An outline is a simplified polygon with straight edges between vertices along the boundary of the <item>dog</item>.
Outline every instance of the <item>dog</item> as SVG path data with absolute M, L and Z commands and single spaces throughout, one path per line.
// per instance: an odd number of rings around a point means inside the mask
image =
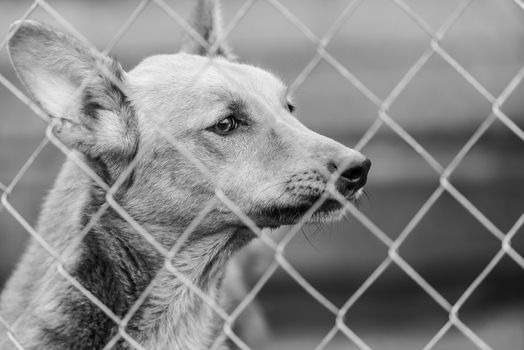
M 52 119 L 53 135 L 73 152 L 67 159 L 42 207 L 36 230 L 53 250 L 60 253 L 60 265 L 38 241 L 32 240 L 1 295 L 0 314 L 9 322 L 15 322 L 12 335 L 24 349 L 102 349 L 112 340 L 113 349 L 129 349 L 137 344 L 146 349 L 230 349 L 233 345 L 222 339 L 224 320 L 212 305 L 227 305 L 227 298 L 239 301 L 246 292 L 237 278 L 241 273 L 224 276 L 229 263 L 239 272 L 247 259 L 235 259 L 235 254 L 255 239 L 258 228 L 266 230 L 296 224 L 306 215 L 309 221 L 332 221 L 343 215 L 345 206 L 336 193 L 348 201 L 356 201 L 366 182 L 371 163 L 364 155 L 306 128 L 293 114 L 294 108 L 283 82 L 267 71 L 238 61 L 221 39 L 219 10 L 214 0 L 198 0 L 192 22 L 195 33 L 188 35 L 179 53 L 148 57 L 127 73 L 113 58 L 103 56 L 75 37 L 34 21 L 23 21 L 12 24 L 8 49 L 13 66 L 32 99 Z M 142 296 L 137 308 L 122 328 L 86 295 L 85 290 L 122 320 Z M 0 349 L 16 349 L 3 331 L 0 337 Z M 264 328 L 258 317 L 257 322 L 239 324 L 237 329 L 257 324 Z M 176 253 L 167 257 L 157 247 L 169 251 L 175 248 Z M 73 285 L 67 274 L 80 285 Z M 320 200 L 315 211 L 308 212 Z

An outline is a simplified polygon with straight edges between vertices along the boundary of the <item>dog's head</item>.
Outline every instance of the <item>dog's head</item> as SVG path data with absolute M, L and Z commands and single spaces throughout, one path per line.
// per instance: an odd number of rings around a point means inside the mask
M 186 41 L 180 54 L 154 56 L 146 59 L 130 72 L 125 72 L 114 60 L 94 52 L 81 41 L 36 22 L 27 21 L 14 24 L 9 45 L 10 56 L 20 78 L 36 102 L 51 116 L 60 120 L 54 132 L 62 142 L 81 153 L 103 179 L 110 184 L 118 182 L 122 188 L 120 202 L 139 222 L 154 221 L 158 223 L 189 222 L 214 198 L 216 203 L 208 216 L 218 230 L 220 225 L 243 226 L 243 221 L 231 207 L 235 207 L 261 227 L 274 227 L 296 223 L 317 201 L 322 200 L 310 220 L 325 220 L 338 216 L 344 207 L 341 199 L 354 200 L 365 184 L 370 163 L 362 154 L 306 128 L 295 116 L 293 103 L 289 100 L 285 83 L 267 71 L 233 60 L 227 47 L 214 41 L 220 37 L 214 3 L 208 0 L 199 2 L 194 28 L 202 38 Z M 129 181 L 117 182 L 118 176 L 126 176 Z M 222 202 L 223 196 L 232 202 L 227 205 Z M 125 170 L 131 163 L 133 167 L 132 173 Z

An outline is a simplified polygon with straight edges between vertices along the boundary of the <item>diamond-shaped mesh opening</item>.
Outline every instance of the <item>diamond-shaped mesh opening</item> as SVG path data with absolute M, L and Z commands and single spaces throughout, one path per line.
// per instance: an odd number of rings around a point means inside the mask
M 121 27 L 131 16 L 134 10 L 142 0 L 132 0 L 130 1 L 114 1 L 102 2 L 96 1 L 92 2 L 78 1 L 48 1 L 53 9 L 68 22 L 74 26 L 76 30 L 89 39 L 89 41 L 101 50 L 107 45 L 109 40 L 118 33 Z M 35 14 L 34 19 L 45 20 L 48 24 L 49 19 L 56 20 L 46 11 L 39 10 Z M 154 41 L 155 35 L 150 35 L 149 39 Z M 37 15 L 42 11 L 43 16 Z M 155 19 L 151 23 L 155 23 Z
M 435 203 L 402 245 L 400 249 L 401 256 L 425 279 L 450 302 L 455 302 L 500 248 L 500 241 L 495 237 L 461 206 L 451 195 L 444 193 Z M 446 262 L 442 261 L 441 256 L 446 256 Z
M 473 127 L 481 123 L 491 113 L 491 104 L 477 91 L 452 67 L 440 57 L 433 55 L 414 77 L 390 108 L 390 116 L 402 126 L 438 161 L 444 166 L 448 164 L 468 139 L 473 131 Z
M 373 122 L 377 117 L 376 106 L 370 101 L 364 98 L 362 92 L 357 89 L 348 81 L 331 65 L 325 61 L 321 61 L 298 88 L 294 94 L 297 107 L 297 115 L 300 121 L 310 128 L 334 139 L 350 147 L 355 145 L 361 136 L 361 130 L 365 130 L 370 127 Z M 310 97 L 317 96 L 322 99 L 322 104 Z
M 381 98 L 385 97 L 393 88 L 427 47 L 427 35 L 399 8 L 391 1 L 384 0 L 364 1 L 350 19 L 341 28 L 327 47 L 328 51 L 343 65 L 352 72 L 372 91 Z
M 371 141 L 364 147 L 363 152 L 371 158 L 376 160 L 373 165 L 374 171 L 370 173 L 368 189 L 370 194 L 369 199 L 363 198 L 363 209 L 370 219 L 387 234 L 393 238 L 398 236 L 428 198 L 436 189 L 438 185 L 438 176 L 423 158 L 418 154 L 403 140 L 385 125 L 375 135 Z
M 54 173 L 59 171 L 63 162 L 63 155 L 58 152 L 55 147 L 43 141 L 38 148 L 42 150 L 36 156 L 36 157 L 27 170 L 18 181 L 10 193 L 8 200 L 20 213 L 27 221 L 33 224 L 35 223 L 40 209 L 32 204 L 36 195 L 40 198 L 39 202 L 42 202 L 48 192 L 49 187 L 51 187 L 55 179 Z
M 182 31 L 180 27 L 163 9 L 150 2 L 142 8 L 137 16 L 115 44 L 111 51 L 111 55 L 116 56 L 126 69 L 130 69 L 135 66 L 145 57 L 161 53 L 174 53 L 178 48 L 182 39 Z M 177 5 L 174 10 L 179 11 L 188 10 L 187 4 L 183 2 L 178 2 L 172 5 Z M 104 46 L 109 44 L 109 40 L 114 38 L 105 36 Z M 125 21 L 121 21 L 118 25 L 122 26 Z M 134 9 L 130 8 L 130 12 Z
M 289 274 L 279 269 L 276 273 L 261 290 L 258 296 L 260 304 L 263 308 L 269 327 L 276 344 L 307 342 L 307 348 L 314 348 L 328 332 L 333 325 L 334 315 L 316 300 L 299 285 L 293 279 Z M 307 336 L 298 336 L 301 334 L 307 334 Z M 300 340 L 295 340 L 300 337 Z
M 414 349 L 423 347 L 446 321 L 447 313 L 429 296 L 403 271 L 397 266 L 393 265 L 387 268 L 384 272 L 356 302 L 348 311 L 345 318 L 345 323 L 353 330 L 362 337 L 371 348 L 376 349 Z M 410 337 L 415 328 L 416 337 Z M 406 338 L 410 338 L 412 340 L 406 345 Z M 412 323 L 416 320 L 416 326 Z M 421 313 L 424 317 L 420 318 Z
M 524 40 L 523 14 L 514 1 L 505 1 L 496 4 L 488 0 L 479 0 L 471 3 L 459 20 L 446 35 L 442 43 L 443 47 L 472 75 L 487 89 L 493 94 L 500 94 L 510 80 L 517 72 L 521 68 L 524 57 L 524 51 L 521 47 L 510 44 L 513 40 Z
M 524 143 L 509 129 L 498 121 L 494 123 L 478 141 L 455 170 L 450 179 L 453 185 L 460 191 L 485 215 L 497 226 L 503 231 L 507 232 L 522 213 L 521 207 L 524 202 L 524 189 L 520 185 L 524 176 L 524 166 L 520 160 L 524 152 Z M 484 189 L 479 192 L 479 188 Z
M 514 349 L 522 346 L 522 340 L 517 334 L 521 336 L 524 325 L 524 320 L 522 316 L 522 301 L 521 296 L 524 291 L 524 273 L 519 265 L 507 256 L 503 256 L 498 263 L 465 303 L 460 312 L 461 319 L 481 338 L 493 349 Z
M 355 218 L 349 215 L 347 218 L 331 225 L 309 225 L 296 235 L 286 248 L 285 257 L 310 283 L 337 306 L 342 306 L 350 295 L 354 294 L 358 289 L 383 260 L 387 253 L 387 247 L 369 232 L 367 228 Z M 328 251 L 332 259 L 326 260 L 321 257 Z M 338 276 L 335 280 L 332 276 Z M 326 271 L 331 271 L 327 275 Z
M 250 11 L 243 16 L 235 30 L 231 31 L 230 42 L 234 44 L 236 53 L 245 61 L 256 65 L 273 67 L 276 73 L 290 83 L 296 78 L 316 53 L 316 44 L 310 40 L 294 25 L 267 1 L 256 1 Z M 285 6 L 289 6 L 288 2 L 284 2 Z M 280 40 L 273 39 L 280 36 Z M 274 52 L 280 52 L 276 56 Z M 287 33 L 283 37 L 282 33 Z

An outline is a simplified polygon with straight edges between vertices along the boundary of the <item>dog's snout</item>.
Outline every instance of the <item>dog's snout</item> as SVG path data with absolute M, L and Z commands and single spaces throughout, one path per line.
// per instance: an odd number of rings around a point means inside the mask
M 341 171 L 339 179 L 336 186 L 339 191 L 344 194 L 354 193 L 365 185 L 367 181 L 367 177 L 371 166 L 371 161 L 367 158 L 362 161 L 356 163 L 352 162 L 342 171 Z M 328 166 L 329 171 L 332 172 L 338 171 L 339 166 L 334 163 L 330 163 Z

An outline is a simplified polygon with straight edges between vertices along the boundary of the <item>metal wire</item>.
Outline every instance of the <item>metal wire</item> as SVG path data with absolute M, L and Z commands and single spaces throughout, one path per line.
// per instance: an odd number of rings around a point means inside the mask
M 370 219 L 331 187 L 329 193 L 340 201 L 347 209 L 388 251 L 383 260 L 358 289 L 339 307 L 312 286 L 285 257 L 286 247 L 305 222 L 326 199 L 326 195 L 311 207 L 300 222 L 292 227 L 278 244 L 264 234 L 256 225 L 221 189 L 221 184 L 216 184 L 215 196 L 181 235 L 180 239 L 171 249 L 167 249 L 125 211 L 113 197 L 140 159 L 136 158 L 111 187 L 107 184 L 51 132 L 57 121 L 52 119 L 6 78 L 0 74 L 0 83 L 49 125 L 42 141 L 8 185 L 0 184 L 1 210 L 5 208 L 55 260 L 56 271 L 119 326 L 119 331 L 103 348 L 109 350 L 123 338 L 136 349 L 144 348 L 125 331 L 128 323 L 150 294 L 150 284 L 122 319 L 117 316 L 69 273 L 65 261 L 65 252 L 56 250 L 26 221 L 9 200 L 10 194 L 50 141 L 107 191 L 106 200 L 79 235 L 78 243 L 109 208 L 113 209 L 153 246 L 165 258 L 165 267 L 225 321 L 222 335 L 211 348 L 219 347 L 219 342 L 227 337 L 242 349 L 251 349 L 232 331 L 235 321 L 280 267 L 292 278 L 315 300 L 333 315 L 334 324 L 317 346 L 318 350 L 325 349 L 338 333 L 343 334 L 360 349 L 372 349 L 344 320 L 346 315 L 365 293 L 384 273 L 388 267 L 394 264 L 408 276 L 449 315 L 449 321 L 433 336 L 423 349 L 432 349 L 454 326 L 479 349 L 490 349 L 489 345 L 460 319 L 459 313 L 464 304 L 504 257 L 509 257 L 524 269 L 524 259 L 511 245 L 513 237 L 524 225 L 524 212 L 508 232 L 504 232 L 488 219 L 469 199 L 450 183 L 449 178 L 493 123 L 498 120 L 524 142 L 524 131 L 503 112 L 501 107 L 524 79 L 524 66 L 513 78 L 499 96 L 494 96 L 439 43 L 475 0 L 467 0 L 460 3 L 436 33 L 425 20 L 403 0 L 390 0 L 428 36 L 428 47 L 384 99 L 380 98 L 327 50 L 328 45 L 339 30 L 358 10 L 364 0 L 351 0 L 323 36 L 318 37 L 291 11 L 278 0 L 265 0 L 316 45 L 316 53 L 289 87 L 290 94 L 299 88 L 323 60 L 330 65 L 376 107 L 378 116 L 357 144 L 356 149 L 362 149 L 373 139 L 381 127 L 387 127 L 412 148 L 433 170 L 439 177 L 439 185 L 408 223 L 394 241 Z M 273 261 L 238 306 L 229 314 L 173 265 L 172 261 L 192 232 L 218 203 L 224 204 L 264 241 L 273 254 Z M 389 115 L 390 107 L 434 55 L 438 55 L 480 94 L 492 107 L 492 111 L 445 168 L 435 157 Z M 399 249 L 443 193 L 448 193 L 500 242 L 500 248 L 491 260 L 455 303 L 451 303 L 417 272 L 399 253 Z M 222 36 L 210 45 L 194 30 L 182 16 L 163 0 L 142 0 L 112 38 L 101 53 L 108 54 L 133 25 L 147 7 L 153 4 L 162 10 L 190 36 L 209 49 L 216 50 L 255 4 L 257 0 L 247 0 L 226 28 Z M 45 0 L 35 0 L 20 19 L 28 19 L 36 9 L 42 9 L 98 53 L 93 46 Z M 174 148 L 195 165 L 204 176 L 212 177 L 212 173 L 182 144 L 163 131 L 163 124 L 158 124 L 157 130 Z M 20 326 L 18 320 L 9 325 L 0 314 L 0 323 L 17 349 L 24 349 L 16 339 L 16 328 Z M 0 42 L 0 50 L 4 47 L 17 27 Z M 521 0 L 514 0 L 517 5 L 524 8 Z M 81 94 L 85 86 L 81 86 L 76 93 Z M 336 175 L 330 175 L 332 184 L 336 179 Z M 73 245 L 64 250 L 69 251 L 77 247 Z

